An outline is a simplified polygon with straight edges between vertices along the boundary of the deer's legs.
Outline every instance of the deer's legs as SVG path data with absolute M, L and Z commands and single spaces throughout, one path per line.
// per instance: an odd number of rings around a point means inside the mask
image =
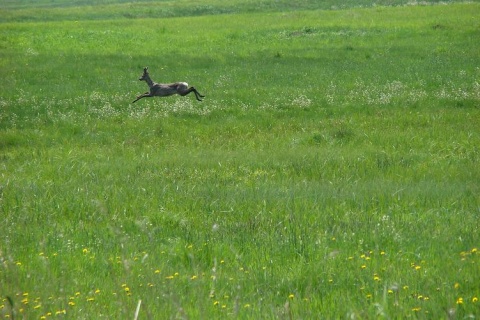
M 152 97 L 153 95 L 152 96 L 150 92 L 145 92 L 145 93 L 137 97 L 132 103 L 134 103 L 139 100 L 145 97 Z
M 193 87 L 191 87 L 186 90 L 187 91 L 180 92 L 178 93 L 182 96 L 184 96 L 192 92 L 194 92 L 195 95 L 197 100 L 199 101 L 203 101 L 200 99 L 206 97 L 202 95 Z

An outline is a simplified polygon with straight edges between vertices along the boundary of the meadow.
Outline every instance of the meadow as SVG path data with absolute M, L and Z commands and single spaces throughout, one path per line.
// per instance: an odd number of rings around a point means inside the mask
M 476 2 L 324 1 L 160 1 L 5 1 L 0 10 L 0 319 L 226 319 L 365 319 L 378 318 L 463 319 L 480 317 L 480 20 L 480 4 Z M 186 81 L 207 97 L 200 103 L 193 96 L 143 99 L 132 105 L 134 98 L 149 88 L 138 79 L 147 65 L 154 82 Z

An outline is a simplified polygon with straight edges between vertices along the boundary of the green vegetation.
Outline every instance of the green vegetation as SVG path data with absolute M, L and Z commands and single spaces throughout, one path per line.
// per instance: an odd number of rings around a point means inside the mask
M 67 3 L 60 1 L 5 1 L 0 13 L 0 146 L 0 318 L 129 319 L 138 311 L 138 319 L 202 318 L 459 318 L 480 316 L 479 229 L 480 199 L 480 28 L 478 3 L 425 4 L 396 2 L 335 4 L 332 0 L 319 5 L 312 1 L 208 1 L 204 2 L 166 1 L 139 4 L 121 1 Z M 133 99 L 148 88 L 137 79 L 146 65 L 157 82 L 187 81 L 207 97 L 201 103 L 192 96 L 143 99 L 132 106 Z

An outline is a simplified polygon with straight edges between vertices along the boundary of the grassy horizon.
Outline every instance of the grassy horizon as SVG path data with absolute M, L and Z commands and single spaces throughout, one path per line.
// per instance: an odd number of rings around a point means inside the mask
M 0 212 L 3 223 L 0 238 L 0 318 L 133 318 L 140 300 L 139 319 L 176 318 L 466 318 L 480 315 L 479 195 L 480 91 L 478 3 L 414 6 L 352 8 L 340 10 L 297 10 L 281 1 L 284 11 L 231 14 L 209 14 L 191 17 L 132 19 L 118 16 L 118 9 L 130 3 L 99 7 L 99 21 L 86 20 L 77 8 L 45 8 L 45 21 L 33 22 L 12 17 L 34 9 L 26 5 L 0 22 Z M 193 96 L 143 99 L 132 105 L 135 96 L 148 90 L 138 79 L 145 65 L 156 82 L 186 81 L 207 96 L 201 104 Z M 233 7 L 236 2 L 210 2 L 212 13 L 217 6 Z

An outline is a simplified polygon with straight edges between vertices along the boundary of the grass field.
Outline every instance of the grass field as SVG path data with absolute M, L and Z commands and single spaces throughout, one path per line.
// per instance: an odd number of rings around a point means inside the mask
M 276 319 L 383 318 L 460 319 L 480 317 L 480 12 L 480 3 L 333 1 L 182 1 L 135 2 L 117 1 L 7 1 L 0 9 L 0 318 L 11 319 L 177 319 Z M 132 105 L 134 98 L 148 89 L 138 78 L 146 65 L 157 82 L 186 81 L 207 97 L 200 103 L 193 96 L 143 99 Z

